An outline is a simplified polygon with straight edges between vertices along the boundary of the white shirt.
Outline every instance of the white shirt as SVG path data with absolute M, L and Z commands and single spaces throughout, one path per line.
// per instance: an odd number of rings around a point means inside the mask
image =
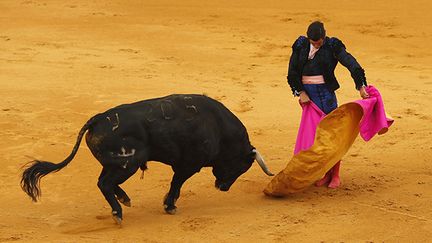
M 315 48 L 311 43 L 310 46 L 310 50 L 308 58 L 309 60 L 314 58 L 314 57 L 316 53 L 319 49 L 320 48 Z

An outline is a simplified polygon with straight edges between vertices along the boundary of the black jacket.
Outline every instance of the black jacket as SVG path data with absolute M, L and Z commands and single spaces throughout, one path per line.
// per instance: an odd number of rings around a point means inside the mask
M 314 58 L 319 58 L 319 62 L 323 65 L 323 72 L 324 80 L 328 88 L 332 91 L 337 90 L 340 86 L 335 76 L 334 71 L 337 64 L 339 62 L 349 70 L 354 81 L 357 90 L 367 85 L 365 74 L 363 69 L 353 56 L 346 51 L 345 46 L 340 40 L 334 37 L 330 38 L 326 37 L 323 44 L 320 49 L 316 54 Z M 304 36 L 300 36 L 294 43 L 292 47 L 293 51 L 289 63 L 287 79 L 294 95 L 297 96 L 299 92 L 303 90 L 302 75 L 303 68 L 307 61 L 310 48 L 310 44 L 308 38 Z

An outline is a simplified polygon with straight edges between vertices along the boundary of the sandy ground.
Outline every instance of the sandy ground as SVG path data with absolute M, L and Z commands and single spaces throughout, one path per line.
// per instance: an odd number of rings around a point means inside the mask
M 432 143 L 431 135 L 432 49 L 431 4 L 428 0 L 396 1 L 319 1 L 302 5 L 297 1 L 201 1 L 197 0 L 129 1 L 63 1 L 1 0 L 0 5 L 0 217 L 0 241 L 47 242 L 196 242 L 205 240 L 211 242 L 429 242 L 432 238 Z M 132 199 L 132 207 L 124 209 L 124 225 L 120 230 L 110 218 L 110 209 L 96 185 L 101 168 L 84 143 L 70 165 L 57 174 L 49 175 L 42 180 L 43 197 L 39 203 L 32 203 L 19 187 L 21 166 L 33 157 L 56 162 L 62 161 L 71 151 L 79 130 L 89 117 L 117 105 L 174 93 L 204 93 L 221 101 L 239 117 L 248 129 L 252 143 L 261 151 L 274 173 L 283 169 L 291 156 L 300 117 L 300 108 L 291 94 L 285 78 L 291 44 L 313 20 L 325 21 L 328 35 L 340 37 L 366 70 L 369 83 L 379 88 L 384 98 L 387 112 L 397 120 L 388 133 L 367 143 L 358 138 L 342 163 L 342 186 L 336 190 L 312 187 L 305 191 L 283 199 L 272 199 L 264 196 L 262 190 L 270 179 L 255 165 L 237 181 L 228 193 L 216 191 L 211 168 L 204 169 L 184 184 L 176 216 L 168 215 L 163 212 L 162 201 L 173 173 L 168 166 L 152 162 L 142 181 L 137 174 L 122 185 Z M 359 98 L 348 72 L 341 65 L 336 70 L 342 87 L 337 93 L 340 104 Z

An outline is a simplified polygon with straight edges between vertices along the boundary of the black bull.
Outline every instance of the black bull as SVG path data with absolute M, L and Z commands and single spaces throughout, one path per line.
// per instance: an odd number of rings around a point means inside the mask
M 37 160 L 31 162 L 22 173 L 21 188 L 36 202 L 41 193 L 39 185 L 41 178 L 49 173 L 58 171 L 67 165 L 74 157 L 79 147 L 82 138 L 87 130 L 86 141 L 92 153 L 103 166 L 97 185 L 112 208 L 112 213 L 115 220 L 120 223 L 122 219 L 122 209 L 119 202 L 130 207 L 130 197 L 118 186 L 124 182 L 140 168 L 145 171 L 147 161 L 158 161 L 172 166 L 174 173 L 169 191 L 164 200 L 164 207 L 166 212 L 172 214 L 176 211 L 175 203 L 180 194 L 180 189 L 184 182 L 203 167 L 213 167 L 212 172 L 216 178 L 215 186 L 222 191 L 227 191 L 237 178 L 249 169 L 256 158 L 259 164 L 266 174 L 271 175 L 258 151 L 251 145 L 246 129 L 239 119 L 221 103 L 203 95 L 173 95 L 165 97 L 146 100 L 130 104 L 121 105 L 94 116 L 86 123 L 80 131 L 75 145 L 71 153 L 65 160 L 58 164 Z

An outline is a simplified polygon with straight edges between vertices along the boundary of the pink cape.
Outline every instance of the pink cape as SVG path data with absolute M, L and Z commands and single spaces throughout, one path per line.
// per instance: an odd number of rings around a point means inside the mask
M 385 112 L 382 98 L 378 90 L 371 85 L 365 88 L 371 98 L 353 101 L 362 107 L 363 111 L 363 117 L 360 123 L 360 135 L 365 141 L 369 141 L 375 134 L 382 134 L 386 132 L 393 122 L 393 118 L 388 118 Z M 306 104 L 302 104 L 302 109 L 303 109 L 301 121 L 297 137 L 294 153 L 295 154 L 303 150 L 307 150 L 312 146 L 314 142 L 316 129 L 319 123 L 326 114 L 312 102 Z
M 302 105 L 303 111 L 300 125 L 298 133 L 293 157 L 288 164 L 286 168 L 273 178 L 264 191 L 265 194 L 273 196 L 281 196 L 300 191 L 305 189 L 319 179 L 343 157 L 350 147 L 359 133 L 364 140 L 368 141 L 376 134 L 382 134 L 386 132 L 393 122 L 393 119 L 387 117 L 381 96 L 377 89 L 369 85 L 366 89 L 371 98 L 359 100 L 342 105 L 327 115 L 327 116 L 312 102 Z

